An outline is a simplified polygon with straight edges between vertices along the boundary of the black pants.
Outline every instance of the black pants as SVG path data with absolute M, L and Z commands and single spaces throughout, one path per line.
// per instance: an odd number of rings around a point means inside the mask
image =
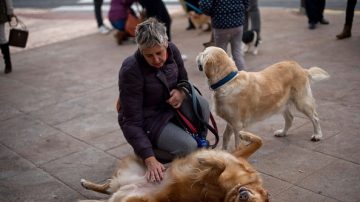
M 94 0 L 94 6 L 95 16 L 97 23 L 98 27 L 102 26 L 103 25 L 102 10 L 101 8 L 103 3 L 103 0 Z
M 354 10 L 357 2 L 357 0 L 349 0 L 347 1 L 346 14 L 346 18 L 345 25 L 352 25 L 353 21 L 354 14 Z
M 305 5 L 306 13 L 308 18 L 308 22 L 316 24 L 317 23 L 321 20 L 323 19 L 323 13 L 325 6 L 325 0 L 305 0 Z

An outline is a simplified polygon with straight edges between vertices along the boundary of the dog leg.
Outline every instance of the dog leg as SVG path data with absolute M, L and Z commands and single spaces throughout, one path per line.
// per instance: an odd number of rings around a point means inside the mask
M 314 128 L 314 132 L 312 136 L 311 137 L 311 141 L 320 141 L 318 140 L 322 139 L 322 133 L 319 121 L 319 118 L 315 108 L 315 104 L 314 99 L 311 94 L 311 92 L 309 92 L 307 97 L 301 100 L 297 100 L 297 102 L 295 103 L 298 110 L 303 113 L 309 118 L 312 123 Z
M 311 137 L 311 141 L 320 141 L 318 140 L 322 139 L 322 133 L 321 129 L 317 112 L 316 112 L 314 108 L 312 112 L 311 110 L 307 112 L 306 113 L 307 117 L 308 116 L 312 123 L 314 128 L 314 133 Z
M 241 131 L 240 132 L 241 138 L 246 141 L 250 142 L 249 144 L 241 148 L 239 146 L 233 153 L 233 155 L 238 158 L 243 158 L 247 159 L 250 156 L 262 146 L 262 140 L 260 137 L 253 134 L 249 132 Z
M 240 148 L 240 145 L 242 138 L 240 133 L 238 132 L 241 130 L 233 129 L 234 136 L 235 142 L 235 148 L 236 150 L 239 146 Z
M 200 170 L 205 171 L 205 170 L 208 172 L 200 172 L 196 175 L 199 180 L 213 183 L 217 183 L 218 178 L 223 171 L 225 170 L 226 166 L 224 159 L 216 158 L 210 156 L 208 157 L 202 158 L 198 158 L 198 161 L 200 166 Z
M 227 150 L 231 136 L 232 132 L 232 127 L 228 124 L 227 123 L 225 130 L 223 134 L 223 143 L 222 148 L 223 150 Z
M 291 126 L 294 118 L 290 111 L 290 110 L 287 106 L 284 112 L 283 111 L 283 116 L 285 120 L 285 124 L 284 128 L 279 130 L 275 131 L 274 135 L 277 137 L 282 137 L 287 135 L 287 132 Z
M 101 193 L 106 194 L 112 194 L 107 190 L 110 188 L 110 184 L 111 180 L 109 178 L 106 183 L 102 184 L 97 184 L 90 181 L 84 180 L 86 179 L 81 179 L 81 185 L 86 189 Z

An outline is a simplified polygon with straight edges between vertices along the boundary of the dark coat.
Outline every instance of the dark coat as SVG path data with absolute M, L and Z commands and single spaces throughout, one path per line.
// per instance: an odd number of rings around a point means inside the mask
M 118 120 L 121 128 L 126 139 L 131 145 L 137 155 L 144 159 L 150 156 L 154 156 L 153 147 L 156 143 L 159 135 L 164 127 L 175 114 L 174 110 L 166 101 L 170 96 L 170 90 L 175 88 L 180 80 L 187 80 L 188 78 L 179 50 L 174 44 L 169 43 L 167 60 L 162 68 L 157 69 L 149 65 L 138 49 L 135 54 L 125 59 L 119 73 L 119 85 L 121 108 L 118 116 Z
M 10 21 L 9 15 L 13 14 L 12 2 L 8 0 L 0 0 L 0 23 L 2 24 L 7 22 Z

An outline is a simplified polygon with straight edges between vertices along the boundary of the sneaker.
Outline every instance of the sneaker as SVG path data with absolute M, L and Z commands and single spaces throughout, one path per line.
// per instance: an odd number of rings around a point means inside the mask
M 99 27 L 99 33 L 104 34 L 108 34 L 110 31 L 110 29 L 104 25 L 103 25 Z
M 182 54 L 181 57 L 183 61 L 186 61 L 188 58 L 188 56 L 184 54 Z

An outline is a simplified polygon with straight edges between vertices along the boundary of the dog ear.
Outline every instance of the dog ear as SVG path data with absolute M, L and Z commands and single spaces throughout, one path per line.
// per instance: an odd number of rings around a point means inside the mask
M 203 65 L 201 61 L 202 61 L 203 53 L 201 53 L 196 57 L 196 61 L 199 71 L 203 71 Z

